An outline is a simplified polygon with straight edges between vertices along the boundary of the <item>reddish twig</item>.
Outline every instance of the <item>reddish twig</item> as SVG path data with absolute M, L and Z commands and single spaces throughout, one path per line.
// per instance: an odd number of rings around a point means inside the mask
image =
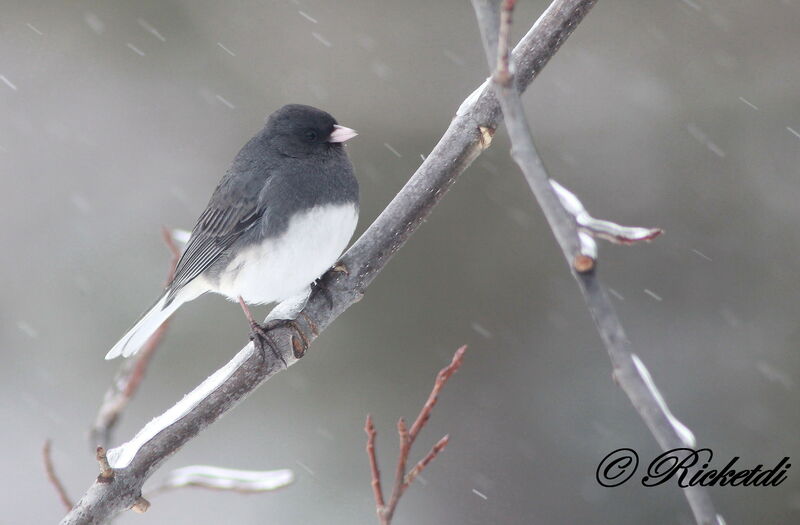
M 427 455 L 414 466 L 405 477 L 404 484 L 406 487 L 410 485 L 422 471 L 438 454 L 442 450 L 446 447 L 449 442 L 449 435 L 444 435 L 432 448 Z
M 461 366 L 467 346 L 462 346 L 455 353 L 450 364 L 443 368 L 437 375 L 433 389 L 413 424 L 409 430 L 403 418 L 398 419 L 397 426 L 399 438 L 399 451 L 394 483 L 389 503 L 385 504 L 381 486 L 380 473 L 378 468 L 375 445 L 376 433 L 371 416 L 367 416 L 365 428 L 368 437 L 366 450 L 370 461 L 372 484 L 376 506 L 376 511 L 381 525 L 389 525 L 391 521 L 398 503 L 404 492 L 423 470 L 447 445 L 449 441 L 449 435 L 445 435 L 431 449 L 411 470 L 407 472 L 408 457 L 412 446 L 417 436 L 428 421 L 442 389 L 448 380 Z
M 438 396 L 447 380 L 459 369 L 463 361 L 463 357 L 467 346 L 463 346 L 456 351 L 450 364 L 441 370 L 437 375 L 434 386 L 424 406 L 410 430 L 409 436 L 412 443 L 423 426 L 426 424 L 432 410 L 438 400 Z
M 366 419 L 365 430 L 368 436 L 367 445 L 366 449 L 370 464 L 371 470 L 372 486 L 377 509 L 379 510 L 378 514 L 380 519 L 380 510 L 385 506 L 380 479 L 380 473 L 377 461 L 375 445 L 375 441 L 377 433 L 375 429 L 371 415 L 368 414 Z
M 73 508 L 73 503 L 68 495 L 64 486 L 56 474 L 52 460 L 51 453 L 51 442 L 49 439 L 45 441 L 42 451 L 46 474 L 48 479 L 55 489 L 62 503 L 68 511 Z
M 513 79 L 512 73 L 510 72 L 509 53 L 509 38 L 512 19 L 512 15 L 516 0 L 503 0 L 500 16 L 500 25 L 498 33 L 498 40 L 497 67 L 493 75 L 493 80 L 499 84 L 505 86 L 510 86 Z
M 100 446 L 109 447 L 111 433 L 121 414 L 137 391 L 145 375 L 153 356 L 163 340 L 169 325 L 169 318 L 153 334 L 133 359 L 128 359 L 123 362 L 105 396 L 90 433 L 91 447 Z M 166 281 L 167 284 L 172 281 L 177 263 L 180 257 L 180 251 L 167 228 L 162 228 L 162 237 L 172 256 Z

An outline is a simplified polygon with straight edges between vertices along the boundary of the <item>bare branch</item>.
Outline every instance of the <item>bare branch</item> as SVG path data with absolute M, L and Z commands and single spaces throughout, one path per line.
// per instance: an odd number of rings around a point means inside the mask
M 449 435 L 445 435 L 434 445 L 427 455 L 414 466 L 405 477 L 404 482 L 404 487 L 408 487 L 431 461 L 446 447 L 449 442 Z
M 443 368 L 437 375 L 433 388 L 410 430 L 408 429 L 404 419 L 400 418 L 397 423 L 397 427 L 399 439 L 399 450 L 394 483 L 391 496 L 388 504 L 384 504 L 380 478 L 375 451 L 375 444 L 376 432 L 370 415 L 367 416 L 365 430 L 368 436 L 367 447 L 367 453 L 370 461 L 372 482 L 377 514 L 381 525 L 386 525 L 390 524 L 399 501 L 405 491 L 429 463 L 433 461 L 449 442 L 449 435 L 442 437 L 420 461 L 406 474 L 409 454 L 415 439 L 430 418 L 431 412 L 436 403 L 439 394 L 448 380 L 461 366 L 467 346 L 462 346 L 455 352 L 450 364 Z
M 581 231 L 578 222 L 562 205 L 536 151 L 519 94 L 510 81 L 503 83 L 496 80 L 493 85 L 501 104 L 512 145 L 512 156 L 519 165 L 547 220 L 578 283 L 594 321 L 612 361 L 615 378 L 664 450 L 695 446 L 693 434 L 670 413 L 641 361 L 634 355 L 624 330 L 602 284 L 597 277 L 592 262 L 582 273 L 576 266 L 588 256 L 584 251 L 592 249 L 590 236 Z M 495 35 L 501 35 L 500 39 L 508 39 L 510 19 L 513 1 L 505 0 L 502 5 L 501 27 L 497 27 L 498 2 L 490 0 L 473 0 L 483 39 L 490 70 L 494 68 L 495 56 L 505 48 L 505 43 L 497 44 Z M 709 525 L 719 523 L 720 519 L 706 490 L 702 486 L 683 488 L 698 525 Z M 502 73 L 493 77 L 503 79 L 503 73 L 512 74 L 502 59 L 496 62 Z M 595 1 L 587 0 L 581 4 L 588 10 Z
M 48 479 L 55 489 L 58 495 L 60 500 L 65 507 L 68 512 L 73 506 L 71 499 L 68 495 L 64 486 L 56 474 L 51 455 L 51 441 L 49 439 L 45 441 L 42 451 L 46 474 Z
M 138 353 L 133 357 L 123 361 L 111 385 L 105 394 L 94 423 L 90 431 L 90 446 L 94 447 L 98 446 L 109 447 L 111 440 L 111 434 L 123 411 L 137 391 L 145 375 L 152 358 L 163 340 L 169 325 L 169 318 L 153 334 Z M 166 283 L 171 282 L 180 256 L 180 251 L 170 230 L 162 228 L 162 238 L 171 254 Z
M 500 108 L 494 93 L 485 82 L 463 102 L 442 138 L 408 182 L 373 223 L 344 255 L 341 262 L 348 272 L 330 271 L 322 277 L 328 294 L 312 294 L 304 307 L 282 302 L 273 312 L 293 312 L 295 318 L 313 322 L 319 334 L 350 306 L 361 299 L 365 289 L 432 211 L 458 177 L 485 148 L 500 119 Z M 249 343 L 237 356 L 189 395 L 189 399 L 168 410 L 157 425 L 149 425 L 127 445 L 118 449 L 115 482 L 110 484 L 94 483 L 87 491 L 72 511 L 62 520 L 62 524 L 99 523 L 132 506 L 140 495 L 142 485 L 164 460 L 269 378 L 285 368 L 279 359 L 267 354 L 264 361 Z M 514 49 L 515 85 L 523 91 L 557 51 L 586 13 L 586 2 L 579 0 L 559 0 L 547 10 Z M 290 328 L 277 328 L 272 332 L 278 352 L 290 366 L 297 361 L 290 340 Z
M 510 74 L 509 53 L 509 35 L 511 27 L 513 8 L 515 4 L 515 0 L 504 0 L 503 8 L 500 12 L 500 25 L 497 40 L 497 66 L 492 77 L 495 83 L 505 86 L 509 86 L 514 77 Z
M 373 422 L 371 415 L 368 414 L 366 419 L 365 430 L 368 436 L 366 449 L 370 464 L 371 474 L 371 483 L 376 504 L 377 515 L 380 519 L 382 510 L 385 505 L 381 484 L 380 473 L 377 460 L 375 442 L 377 434 Z
M 450 364 L 441 370 L 437 375 L 434 386 L 420 413 L 411 428 L 409 434 L 411 445 L 421 429 L 427 422 L 430 416 L 432 410 L 438 400 L 438 396 L 444 386 L 448 380 L 460 367 L 463 361 L 464 354 L 467 348 L 466 346 L 461 346 L 455 353 Z
M 411 441 L 407 427 L 404 418 L 399 418 L 397 424 L 399 451 L 395 471 L 395 477 L 392 492 L 388 504 L 380 512 L 381 525 L 388 525 L 392 519 L 398 503 L 405 489 L 404 482 L 408 459 L 411 447 Z

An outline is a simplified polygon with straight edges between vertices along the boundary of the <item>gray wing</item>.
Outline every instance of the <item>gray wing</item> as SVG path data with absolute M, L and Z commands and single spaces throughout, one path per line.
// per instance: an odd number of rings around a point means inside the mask
M 205 210 L 198 219 L 185 249 L 177 264 L 174 278 L 168 286 L 167 305 L 180 289 L 203 272 L 247 230 L 261 217 L 263 210 L 259 206 L 259 195 L 266 178 L 239 173 L 235 174 L 228 173 L 215 190 Z

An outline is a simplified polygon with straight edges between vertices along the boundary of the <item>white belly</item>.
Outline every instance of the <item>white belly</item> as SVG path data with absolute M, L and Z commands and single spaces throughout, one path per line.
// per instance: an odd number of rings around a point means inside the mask
M 287 230 L 277 238 L 267 241 L 260 246 L 255 246 L 240 254 L 229 264 L 228 269 L 221 277 L 216 291 L 235 301 L 240 295 L 248 304 L 264 304 L 278 301 L 298 295 L 333 265 L 346 247 L 356 227 L 358 216 L 357 208 L 352 205 L 329 205 L 299 214 L 290 220 Z

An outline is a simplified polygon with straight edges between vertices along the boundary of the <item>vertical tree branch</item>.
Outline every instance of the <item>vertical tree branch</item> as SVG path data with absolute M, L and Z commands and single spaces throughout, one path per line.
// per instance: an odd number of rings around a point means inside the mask
M 509 29 L 514 0 L 503 0 L 498 28 L 498 2 L 491 0 L 472 0 L 482 34 L 490 71 L 494 71 L 494 88 L 500 102 L 512 145 L 512 156 L 520 167 L 549 224 L 579 286 L 613 364 L 614 376 L 664 451 L 693 445 L 693 435 L 673 418 L 659 401 L 657 392 L 641 362 L 633 353 L 617 314 L 596 274 L 594 265 L 590 265 L 584 273 L 575 268 L 581 257 L 581 242 L 577 222 L 562 205 L 557 196 L 535 148 L 524 110 L 505 57 Z M 697 486 L 683 489 L 698 525 L 712 525 L 720 521 L 709 495 L 703 487 Z M 595 2 L 588 0 L 584 4 L 587 10 Z M 495 44 L 495 35 L 499 35 L 500 42 Z

